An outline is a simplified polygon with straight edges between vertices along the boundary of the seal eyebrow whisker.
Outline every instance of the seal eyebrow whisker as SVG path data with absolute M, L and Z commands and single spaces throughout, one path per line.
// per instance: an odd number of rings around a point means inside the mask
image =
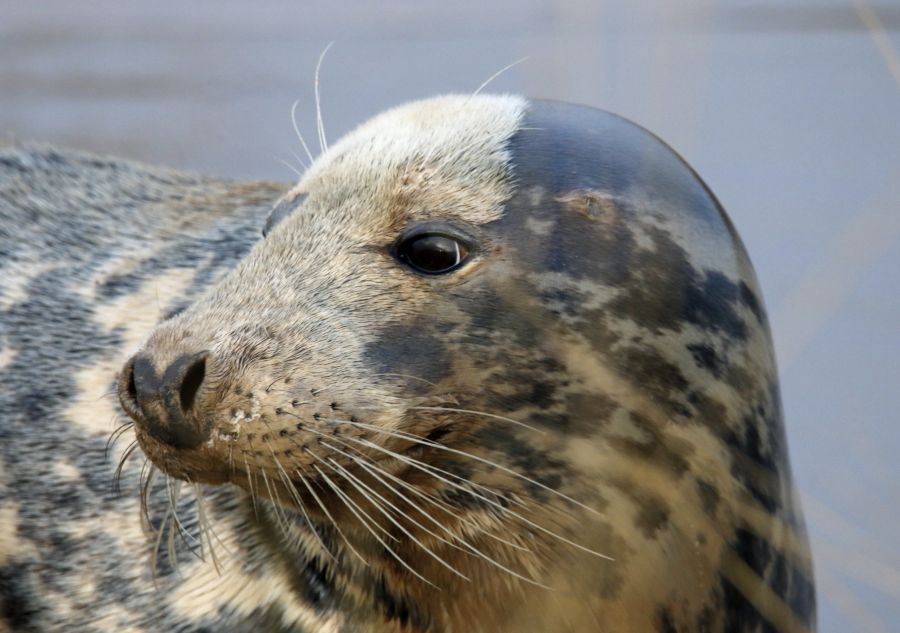
M 329 457 L 332 467 L 337 469 L 340 474 L 363 495 L 371 501 L 373 500 L 366 491 L 390 507 L 401 516 L 409 520 L 427 533 L 442 541 L 447 542 L 442 538 L 426 528 L 400 509 L 394 504 L 375 491 L 335 461 Z M 470 581 L 470 578 L 466 576 L 453 567 L 425 545 L 379 504 L 372 502 L 375 506 L 384 516 L 430 556 L 446 568 L 464 580 Z
M 525 56 L 511 63 L 497 71 L 489 77 L 470 95 L 469 99 L 476 96 L 495 79 L 508 70 L 528 60 L 530 56 Z
M 302 173 L 295 167 L 287 161 L 281 158 L 276 157 L 278 161 L 287 167 L 299 177 L 302 177 Z
M 480 411 L 449 407 L 413 406 L 409 410 L 415 410 L 432 411 L 437 412 L 442 411 L 471 414 L 503 421 L 511 423 L 542 434 L 546 434 L 546 430 L 538 428 L 523 422 L 507 417 Z
M 315 71 L 314 86 L 314 93 L 316 106 L 317 126 L 321 152 L 326 152 L 328 148 L 321 110 L 320 89 L 320 72 L 323 61 L 327 53 L 334 43 L 333 41 L 328 43 L 320 55 L 318 59 Z
M 293 156 L 304 169 L 308 169 L 309 165 L 306 164 L 306 163 L 295 150 L 291 149 L 291 153 Z
M 412 574 L 427 584 L 438 590 L 442 589 L 418 572 L 412 567 L 369 527 L 369 530 L 372 534 L 393 558 Z M 355 505 L 358 511 L 374 522 L 374 520 L 331 481 L 317 465 L 314 465 L 317 471 L 322 475 L 338 496 L 342 498 L 349 509 L 362 521 L 361 517 L 357 513 L 353 508 Z M 327 462 L 310 452 L 315 458 L 327 464 Z M 396 538 L 385 532 L 388 536 L 397 542 Z M 379 523 L 375 522 L 376 525 L 380 527 Z M 333 468 L 329 463 L 328 466 Z
M 299 129 L 296 118 L 296 110 L 299 103 L 299 99 L 294 101 L 291 110 L 291 121 L 295 132 L 299 140 L 311 163 L 315 161 L 315 160 L 302 134 Z

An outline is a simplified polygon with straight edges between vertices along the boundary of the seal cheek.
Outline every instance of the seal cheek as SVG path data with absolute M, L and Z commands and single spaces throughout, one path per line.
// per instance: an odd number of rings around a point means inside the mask
M 365 346 L 364 357 L 377 372 L 409 375 L 416 379 L 437 382 L 449 375 L 452 369 L 452 358 L 438 335 L 429 332 L 424 322 L 407 325 L 392 325 L 383 329 L 377 339 Z

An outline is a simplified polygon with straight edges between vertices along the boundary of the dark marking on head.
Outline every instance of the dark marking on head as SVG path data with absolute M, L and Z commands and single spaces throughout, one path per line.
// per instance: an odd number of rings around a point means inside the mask
M 500 426 L 492 425 L 480 429 L 475 435 L 476 441 L 482 446 L 505 456 L 504 465 L 520 472 L 527 472 L 530 478 L 552 489 L 557 489 L 570 473 L 571 465 L 568 461 L 559 458 L 548 452 L 535 447 L 534 443 L 529 441 L 514 430 Z M 549 494 L 545 488 L 525 482 L 530 496 L 540 501 L 546 501 Z
M 609 418 L 618 407 L 617 403 L 611 398 L 604 394 L 586 393 L 571 393 L 566 395 L 565 402 L 566 420 L 567 424 L 563 427 L 566 433 L 577 436 L 581 435 L 586 437 L 595 434 Z
M 815 611 L 815 602 L 814 591 L 811 579 L 789 562 L 780 551 L 764 538 L 746 529 L 737 529 L 731 547 L 737 555 L 753 569 L 766 583 L 778 597 L 785 601 L 797 617 L 802 621 L 809 621 Z
M 720 357 L 715 348 L 710 345 L 697 343 L 699 344 L 690 344 L 686 346 L 690 352 L 697 366 L 705 369 L 717 378 L 721 376 L 724 360 Z
M 424 319 L 408 325 L 390 325 L 380 331 L 376 340 L 366 345 L 364 357 L 371 365 L 373 373 L 400 374 L 435 383 L 449 374 L 452 369 L 452 357 L 448 352 L 440 335 L 431 332 L 429 323 Z
M 711 483 L 701 479 L 696 480 L 697 492 L 701 502 L 701 506 L 706 514 L 710 516 L 714 516 L 718 507 L 720 499 L 720 495 L 718 489 Z
M 761 302 L 752 289 L 748 286 L 746 282 L 742 281 L 739 283 L 740 296 L 743 303 L 756 317 L 760 324 L 767 324 L 767 318 Z
M 669 607 L 662 606 L 657 609 L 657 629 L 658 633 L 681 633 L 674 623 L 674 617 Z

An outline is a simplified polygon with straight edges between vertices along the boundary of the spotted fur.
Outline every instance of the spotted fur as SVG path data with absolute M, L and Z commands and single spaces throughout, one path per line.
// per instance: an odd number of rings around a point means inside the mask
M 272 183 L 228 183 L 36 147 L 6 147 L 0 155 L 2 386 L 0 593 L 7 628 L 28 631 L 559 631 L 813 631 L 814 595 L 802 517 L 793 494 L 768 326 L 752 267 L 723 210 L 702 182 L 676 154 L 645 130 L 606 113 L 571 105 L 494 96 L 449 96 L 411 104 L 383 113 L 332 146 L 291 190 Z M 429 278 L 394 258 L 396 239 L 413 226 L 449 226 L 472 239 L 473 257 L 457 272 Z M 205 371 L 190 404 L 186 425 L 167 419 L 162 400 L 158 425 L 133 401 L 135 388 L 151 392 L 200 357 Z M 116 389 L 136 421 L 106 459 L 103 449 L 117 418 Z M 121 495 L 110 484 L 133 434 L 142 452 L 124 460 Z M 147 507 L 142 520 L 139 499 L 143 481 Z

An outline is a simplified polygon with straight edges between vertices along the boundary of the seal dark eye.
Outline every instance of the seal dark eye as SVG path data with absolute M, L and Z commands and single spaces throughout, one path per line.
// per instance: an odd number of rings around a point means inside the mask
M 396 254 L 399 260 L 407 264 L 420 273 L 432 275 L 442 274 L 450 272 L 461 266 L 469 256 L 470 248 L 464 241 L 455 237 L 437 233 L 422 233 L 408 237 L 401 241 L 396 248 Z

